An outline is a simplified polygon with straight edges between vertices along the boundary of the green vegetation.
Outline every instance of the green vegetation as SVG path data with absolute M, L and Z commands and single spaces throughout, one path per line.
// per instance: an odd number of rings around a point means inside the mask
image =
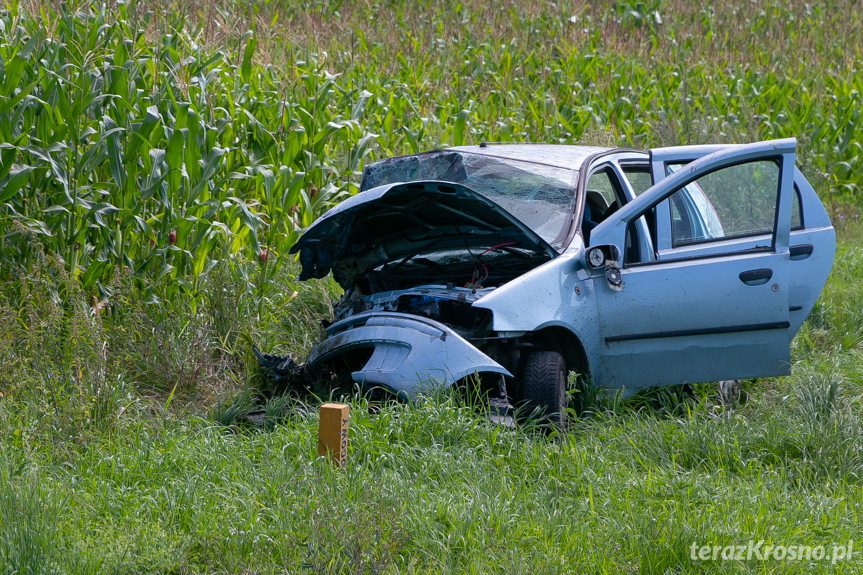
M 863 564 L 863 540 L 851 561 L 691 561 L 690 544 L 744 544 L 750 539 L 785 545 L 841 545 L 863 533 L 861 513 L 863 370 L 863 232 L 860 220 L 863 160 L 863 25 L 856 1 L 805 4 L 618 0 L 610 3 L 269 1 L 71 3 L 18 1 L 0 11 L 0 446 L 0 573 L 539 572 L 659 573 L 712 572 L 858 572 Z M 338 288 L 330 281 L 298 283 L 289 249 L 302 229 L 330 205 L 355 191 L 361 166 L 369 159 L 452 144 L 505 140 L 645 146 L 752 140 L 787 136 L 799 138 L 798 163 L 832 209 L 840 240 L 834 271 L 816 308 L 793 343 L 793 376 L 756 383 L 745 406 L 725 406 L 705 387 L 694 400 L 659 397 L 641 404 L 594 400 L 594 411 L 557 436 L 496 427 L 456 397 L 436 397 L 414 406 L 374 407 L 353 398 L 350 463 L 339 472 L 315 458 L 315 416 L 267 417 L 263 432 L 238 426 L 234 416 L 256 402 L 250 343 L 302 356 L 316 338 Z M 280 397 L 264 407 L 273 415 L 291 401 Z

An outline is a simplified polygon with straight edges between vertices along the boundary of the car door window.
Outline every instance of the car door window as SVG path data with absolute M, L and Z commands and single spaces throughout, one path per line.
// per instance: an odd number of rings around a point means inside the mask
M 582 223 L 582 233 L 586 243 L 589 243 L 590 233 L 596 226 L 619 209 L 624 202 L 620 184 L 610 167 L 605 167 L 592 173 L 588 179 L 585 194 L 585 202 Z
M 734 165 L 709 173 L 679 189 L 668 198 L 671 229 L 671 246 L 674 248 L 700 242 L 773 233 L 776 214 L 780 176 L 780 165 L 770 159 Z M 668 164 L 668 172 L 672 173 L 681 168 L 683 164 Z
M 636 226 L 631 223 L 627 229 L 625 255 L 624 264 L 630 264 L 645 261 L 650 261 L 654 259 L 654 253 L 653 248 L 656 244 L 656 225 L 655 208 L 650 208 L 640 219 L 643 223 L 643 229 L 646 229 L 650 239 L 641 250 L 637 250 L 632 247 L 636 243 L 638 231 Z M 653 185 L 653 181 L 649 166 L 643 163 L 622 163 L 621 169 L 633 193 L 637 197 Z
M 610 169 L 606 168 L 591 174 L 587 183 L 586 200 L 591 212 L 591 219 L 599 223 L 612 213 L 618 209 L 621 204 L 621 193 L 618 185 L 612 174 Z
M 630 184 L 632 189 L 636 196 L 647 190 L 653 183 L 649 168 L 646 166 L 624 165 L 622 167 L 623 172 Z
M 794 193 L 792 197 L 792 209 L 791 230 L 797 230 L 804 228 L 800 197 L 800 191 L 795 185 Z

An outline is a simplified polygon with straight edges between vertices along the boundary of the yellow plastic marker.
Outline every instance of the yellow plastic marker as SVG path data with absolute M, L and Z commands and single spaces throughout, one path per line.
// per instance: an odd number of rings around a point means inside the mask
M 323 456 L 328 454 L 333 464 L 338 467 L 343 466 L 346 460 L 349 410 L 349 406 L 345 404 L 326 403 L 320 406 L 319 417 L 319 428 L 318 455 Z

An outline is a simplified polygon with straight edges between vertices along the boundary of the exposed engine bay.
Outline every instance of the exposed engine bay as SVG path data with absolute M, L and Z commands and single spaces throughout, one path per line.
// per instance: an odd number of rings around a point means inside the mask
M 365 295 L 413 288 L 414 286 L 439 285 L 457 286 L 470 289 L 477 289 L 501 285 L 550 260 L 547 255 L 519 247 L 512 241 L 475 249 L 459 249 L 435 251 L 433 247 L 377 266 L 361 274 L 354 275 L 354 289 Z
M 436 320 L 450 327 L 465 338 L 470 339 L 487 334 L 491 327 L 490 313 L 486 310 L 471 307 L 472 303 L 495 288 L 481 288 L 477 289 L 447 285 L 433 285 L 375 293 L 364 297 L 356 290 L 349 290 L 334 307 L 335 323 L 362 312 L 398 312 Z

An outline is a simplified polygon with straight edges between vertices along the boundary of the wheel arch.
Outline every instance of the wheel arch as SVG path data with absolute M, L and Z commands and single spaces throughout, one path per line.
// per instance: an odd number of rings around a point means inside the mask
M 525 335 L 524 342 L 535 347 L 560 353 L 566 364 L 567 370 L 579 372 L 582 376 L 590 374 L 590 363 L 585 349 L 579 337 L 573 332 L 565 327 L 558 325 L 549 325 Z

